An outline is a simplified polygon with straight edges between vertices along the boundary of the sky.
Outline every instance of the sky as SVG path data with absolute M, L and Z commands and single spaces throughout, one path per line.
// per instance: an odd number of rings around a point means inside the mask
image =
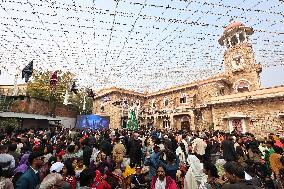
M 51 71 L 60 70 L 73 72 L 80 87 L 90 87 L 95 90 L 114 86 L 142 92 L 149 91 L 154 91 L 210 77 L 223 71 L 223 56 L 225 48 L 218 44 L 218 39 L 222 36 L 225 26 L 229 24 L 231 19 L 241 22 L 254 29 L 254 34 L 250 38 L 255 54 L 256 63 L 262 64 L 261 82 L 263 87 L 270 87 L 284 84 L 284 21 L 284 3 L 278 0 L 241 0 L 237 1 L 223 0 L 123 0 L 62 0 L 58 1 L 52 0 L 41 1 L 37 0 L 3 0 L 0 5 L 0 67 L 1 71 L 0 84 L 13 84 L 16 70 L 22 70 L 29 61 L 34 60 L 34 69 L 42 71 Z M 23 83 L 23 80 L 19 79 L 18 83 Z

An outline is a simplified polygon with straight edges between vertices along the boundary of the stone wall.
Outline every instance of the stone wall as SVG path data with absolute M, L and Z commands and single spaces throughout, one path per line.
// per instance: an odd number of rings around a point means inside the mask
M 100 98 L 99 100 L 98 98 L 93 101 L 93 106 L 92 113 L 94 114 L 98 114 L 100 111 Z
M 215 130 L 216 129 L 224 130 L 229 132 L 228 119 L 223 119 L 229 115 L 235 115 L 239 114 L 247 116 L 245 119 L 246 129 L 247 127 L 247 132 L 255 133 L 257 135 L 267 136 L 268 133 L 278 133 L 283 135 L 284 121 L 283 117 L 279 117 L 279 113 L 283 113 L 284 107 L 284 98 L 280 98 L 276 99 L 267 99 L 254 101 L 250 101 L 234 103 L 230 103 L 219 105 L 214 105 L 212 108 L 212 113 Z
M 48 115 L 50 111 L 49 108 L 49 103 L 48 101 L 34 98 L 25 97 L 21 97 L 14 100 L 10 108 L 8 109 L 13 112 L 17 112 L 33 114 Z M 66 106 L 62 104 L 57 104 L 55 110 L 55 115 L 58 116 L 63 117 L 67 117 L 76 118 L 79 112 L 77 107 L 75 106 L 70 105 Z
M 171 127 L 181 129 L 181 118 L 184 116 L 190 116 L 190 128 L 193 130 L 199 129 L 200 130 L 205 129 L 207 130 L 213 126 L 216 129 L 227 131 L 229 131 L 229 120 L 228 115 L 235 115 L 240 114 L 247 117 L 244 119 L 247 130 L 246 131 L 254 133 L 258 135 L 265 135 L 270 132 L 282 132 L 284 125 L 284 119 L 279 117 L 279 113 L 283 113 L 284 107 L 283 99 L 269 98 L 271 97 L 261 100 L 255 100 L 253 101 L 249 99 L 232 103 L 212 104 L 209 97 L 203 96 L 203 93 L 207 92 L 207 94 L 213 94 L 209 96 L 221 96 L 218 92 L 218 83 L 211 83 L 197 89 L 192 90 L 175 91 L 168 93 L 150 96 L 144 99 L 141 97 L 131 95 L 123 94 L 116 92 L 108 95 L 110 100 L 105 103 L 105 108 L 104 112 L 98 112 L 100 104 L 103 98 L 99 98 L 94 101 L 94 114 L 106 116 L 110 116 L 110 128 L 121 128 L 122 116 L 127 117 L 127 108 L 123 113 L 121 105 L 116 106 L 112 103 L 119 101 L 125 97 L 130 101 L 137 99 L 141 100 L 141 105 L 145 107 L 149 110 L 152 108 L 150 106 L 153 99 L 157 102 L 156 107 L 157 113 L 145 113 L 148 117 L 140 120 L 147 122 L 154 122 L 156 127 L 162 129 L 163 125 L 163 120 L 168 119 Z M 182 93 L 186 93 L 189 97 L 197 93 L 192 99 L 188 98 L 188 103 L 182 105 L 179 101 Z M 164 101 L 165 96 L 169 99 L 169 106 L 165 108 Z M 201 102 L 208 102 L 208 104 L 196 103 L 198 102 L 195 98 L 199 98 Z M 161 112 L 162 110 L 166 110 L 166 112 Z
M 207 108 L 202 108 L 200 112 L 200 116 L 197 115 L 196 117 L 198 120 L 196 122 L 197 128 L 200 130 L 206 129 L 207 130 L 212 127 L 213 122 L 212 111 L 211 107 L 205 107 Z
M 68 106 L 61 104 L 57 104 L 55 110 L 55 114 L 56 116 L 65 117 L 76 118 L 79 113 L 78 107 L 70 105 L 66 105 Z
M 31 98 L 26 97 L 22 97 L 20 98 L 16 98 L 18 99 L 14 100 L 12 105 L 9 109 L 13 112 L 24 113 L 34 114 L 47 115 L 49 114 L 49 103 L 48 101 Z
M 0 85 L 0 93 L 1 95 L 12 96 L 14 93 L 14 85 Z M 27 84 L 18 84 L 17 87 L 17 91 L 16 91 L 18 95 L 26 95 L 27 88 Z
M 220 92 L 218 83 L 214 82 L 215 83 L 211 83 L 203 85 L 198 88 L 197 99 L 197 103 L 200 104 L 206 104 L 206 102 L 210 101 L 211 98 L 214 97 L 218 96 Z
M 137 96 L 124 93 L 117 92 L 115 91 L 104 96 L 101 96 L 95 99 L 93 103 L 93 114 L 105 116 L 110 116 L 110 128 L 119 128 L 122 122 L 121 118 L 127 116 L 127 110 L 126 108 L 123 114 L 122 107 L 113 105 L 114 102 L 127 98 L 128 102 L 135 101 L 139 98 L 141 105 L 145 110 L 144 115 L 155 117 L 154 125 L 158 128 L 163 128 L 163 121 L 168 118 L 171 122 L 171 127 L 180 129 L 181 127 L 180 118 L 185 115 L 190 117 L 190 124 L 191 129 L 199 128 L 199 129 L 207 127 L 209 121 L 211 125 L 212 119 L 211 112 L 206 109 L 204 114 L 206 120 L 202 120 L 200 116 L 200 120 L 196 118 L 193 111 L 198 103 L 204 104 L 204 102 L 209 101 L 212 96 L 221 95 L 217 92 L 219 92 L 220 83 L 212 82 L 214 83 L 206 84 L 199 87 L 186 88 L 182 90 L 178 90 L 174 91 L 146 97 Z M 181 103 L 180 99 L 184 93 L 187 97 L 186 103 Z M 142 119 L 146 125 L 148 121 L 154 121 L 151 119 Z M 153 100 L 155 100 L 156 108 L 153 108 L 152 105 Z M 100 109 L 102 103 L 104 106 L 104 110 L 102 113 Z M 168 105 L 166 107 L 164 102 L 167 97 L 168 101 Z M 108 101 L 103 102 L 103 99 L 107 97 Z M 221 85 L 225 85 L 222 82 Z

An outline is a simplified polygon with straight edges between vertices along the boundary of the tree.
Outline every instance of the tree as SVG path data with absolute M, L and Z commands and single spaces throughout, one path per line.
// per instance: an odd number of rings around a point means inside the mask
M 138 130 L 138 122 L 136 118 L 135 112 L 132 110 L 131 109 L 130 115 L 127 122 L 127 129 L 134 130 L 134 131 Z
M 55 90 L 54 88 L 54 91 L 50 85 L 50 78 L 52 73 L 49 71 L 44 72 L 34 71 L 33 75 L 33 79 L 32 81 L 28 83 L 27 90 L 27 94 L 32 97 L 48 100 L 52 98 L 57 101 L 59 102 L 63 102 L 63 95 L 67 89 L 68 91 L 74 78 L 74 74 L 70 72 L 66 72 L 58 71 L 57 74 L 58 81 Z
M 10 106 L 13 104 L 13 98 L 9 97 L 6 97 L 2 95 L 0 95 L 0 111 L 8 111 Z
M 87 95 L 85 91 L 79 90 L 78 94 L 77 95 L 73 93 L 72 92 L 71 97 L 69 101 L 70 103 L 75 105 L 75 106 L 79 107 L 79 110 L 80 114 L 91 114 L 92 112 L 93 103 L 93 99 L 89 97 L 87 97 Z M 83 109 L 84 103 L 84 96 L 86 96 L 85 99 L 85 110 Z
M 6 132 L 10 133 L 14 130 L 20 129 L 21 128 L 21 124 L 19 119 L 15 118 L 1 118 L 0 121 L 0 128 L 5 130 Z
M 54 112 L 55 107 L 57 103 L 63 103 L 66 90 L 69 92 L 70 97 L 68 101 L 79 108 L 80 114 L 91 114 L 92 112 L 92 98 L 90 98 L 86 97 L 85 110 L 83 110 L 84 96 L 87 96 L 86 91 L 82 89 L 78 91 L 78 94 L 74 94 L 73 92 L 70 92 L 70 88 L 72 83 L 74 80 L 75 75 L 70 72 L 66 72 L 58 71 L 57 74 L 57 78 L 58 80 L 55 88 L 50 87 L 50 79 L 52 72 L 49 71 L 43 72 L 34 71 L 33 78 L 33 79 L 28 85 L 27 90 L 27 94 L 31 97 L 43 99 L 50 101 L 50 106 L 51 112 Z

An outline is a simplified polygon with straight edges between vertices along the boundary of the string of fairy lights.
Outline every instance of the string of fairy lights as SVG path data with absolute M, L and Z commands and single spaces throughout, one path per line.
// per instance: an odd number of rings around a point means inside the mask
M 225 49 L 218 44 L 218 40 L 231 19 L 242 22 L 247 26 L 252 26 L 255 32 L 250 38 L 255 54 L 257 63 L 261 63 L 263 67 L 274 67 L 283 66 L 284 62 L 284 10 L 284 2 L 277 0 L 242 0 L 234 2 L 226 0 L 167 0 L 163 1 L 149 0 L 95 0 L 87 2 L 83 2 L 76 0 L 64 0 L 60 1 L 50 0 L 3 0 L 0 4 L 0 52 L 1 70 L 10 74 L 15 74 L 15 69 L 22 69 L 29 61 L 34 60 L 34 68 L 40 71 L 51 70 L 58 70 L 69 71 L 75 74 L 79 87 L 90 87 L 96 90 L 113 86 L 139 91 L 155 91 L 173 86 L 187 83 L 199 79 L 203 79 L 223 72 L 223 54 Z

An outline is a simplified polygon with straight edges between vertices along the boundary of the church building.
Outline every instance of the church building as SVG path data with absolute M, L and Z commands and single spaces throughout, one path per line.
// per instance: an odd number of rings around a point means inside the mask
M 249 132 L 259 135 L 266 135 L 271 132 L 283 135 L 284 125 L 284 86 L 268 88 L 261 88 L 260 75 L 262 68 L 260 64 L 256 64 L 253 49 L 249 39 L 250 35 L 254 33 L 253 28 L 245 26 L 242 22 L 233 22 L 224 29 L 223 34 L 218 41 L 220 45 L 226 48 L 224 55 L 224 73 L 219 74 L 204 80 L 195 81 L 187 84 L 166 89 L 151 93 L 140 93 L 123 89 L 117 88 L 104 89 L 99 91 L 93 103 L 93 113 L 99 115 L 110 116 L 110 128 L 120 128 L 125 127 L 128 117 L 128 113 L 130 108 L 134 110 L 141 125 L 148 126 L 153 126 L 160 129 L 170 128 L 194 130 L 212 129 L 228 131 Z

